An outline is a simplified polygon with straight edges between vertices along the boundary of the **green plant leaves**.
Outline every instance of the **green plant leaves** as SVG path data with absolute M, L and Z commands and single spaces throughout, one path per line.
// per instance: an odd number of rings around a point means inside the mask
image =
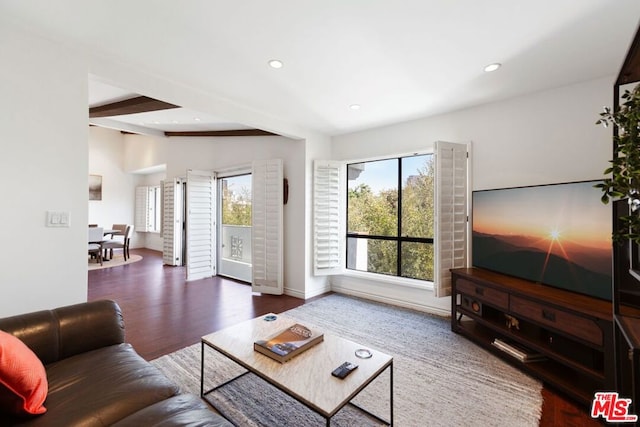
M 621 97 L 624 102 L 614 113 L 609 107 L 605 107 L 596 123 L 603 126 L 614 125 L 618 134 L 613 136 L 614 158 L 610 160 L 611 166 L 604 170 L 604 174 L 608 176 L 602 183 L 594 185 L 603 192 L 601 199 L 602 203 L 608 204 L 611 199 L 620 199 L 627 198 L 632 201 L 638 200 L 640 193 L 640 84 L 631 91 L 626 90 Z M 620 227 L 613 231 L 613 240 L 618 242 L 630 240 L 636 243 L 640 243 L 640 212 L 631 211 L 629 216 L 619 217 Z

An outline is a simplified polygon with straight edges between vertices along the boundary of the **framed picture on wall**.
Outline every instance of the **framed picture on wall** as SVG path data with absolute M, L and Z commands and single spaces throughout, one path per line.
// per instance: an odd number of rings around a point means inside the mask
M 89 200 L 102 200 L 102 175 L 89 175 Z

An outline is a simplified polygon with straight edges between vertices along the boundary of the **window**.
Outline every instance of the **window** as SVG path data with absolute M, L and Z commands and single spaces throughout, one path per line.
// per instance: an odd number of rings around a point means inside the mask
M 160 232 L 161 226 L 161 191 L 160 186 L 153 186 L 148 188 L 149 208 L 149 222 L 148 231 L 153 232 Z
M 160 186 L 140 186 L 136 188 L 135 230 L 141 232 L 160 232 L 161 228 L 161 190 Z
M 468 206 L 467 202 L 470 177 L 471 143 L 454 143 L 434 141 L 433 154 L 412 156 L 348 164 L 340 161 L 315 159 L 313 177 L 313 266 L 315 275 L 338 275 L 349 269 L 432 281 L 435 297 L 450 296 L 451 284 L 450 268 L 467 267 Z
M 434 166 L 432 154 L 347 164 L 347 234 L 346 265 L 347 269 L 425 280 L 434 280 Z

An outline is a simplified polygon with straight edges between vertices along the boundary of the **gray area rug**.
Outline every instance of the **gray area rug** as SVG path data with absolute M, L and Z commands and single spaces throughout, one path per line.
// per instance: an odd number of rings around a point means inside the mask
M 415 311 L 337 294 L 333 294 L 285 313 L 303 323 L 394 356 L 394 423 L 398 426 L 538 426 L 542 407 L 541 383 L 509 365 L 471 342 L 451 332 L 449 320 Z M 324 426 L 323 418 L 254 375 L 248 374 L 214 392 L 208 396 L 222 412 L 238 426 Z M 200 395 L 200 381 L 201 345 L 199 343 L 151 361 L 184 391 Z M 355 398 L 354 402 L 384 419 L 389 417 L 389 373 L 385 371 Z M 205 388 L 211 388 L 245 371 L 207 347 Z M 348 404 L 332 419 L 331 426 L 376 426 L 383 425 Z

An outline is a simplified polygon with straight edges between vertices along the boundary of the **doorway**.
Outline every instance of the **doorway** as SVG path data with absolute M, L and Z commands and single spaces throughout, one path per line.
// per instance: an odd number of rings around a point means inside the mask
M 219 207 L 218 234 L 221 238 L 218 241 L 218 274 L 224 276 L 249 283 L 252 281 L 252 177 L 250 173 L 218 178 Z

